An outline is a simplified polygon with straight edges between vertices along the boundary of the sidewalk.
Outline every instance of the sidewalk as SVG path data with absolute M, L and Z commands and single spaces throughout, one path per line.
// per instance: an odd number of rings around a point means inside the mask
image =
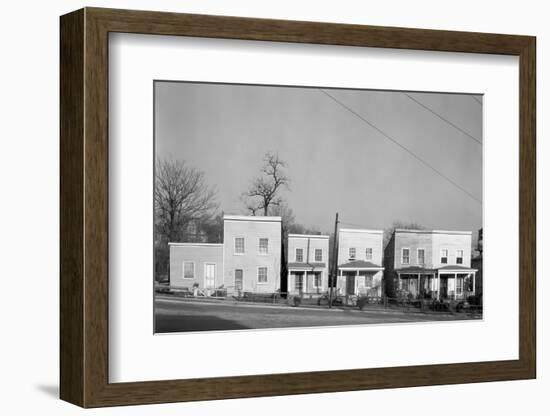
M 181 297 L 170 295 L 156 294 L 154 299 L 168 302 L 179 303 L 184 302 L 188 304 L 208 304 L 222 306 L 237 306 L 245 308 L 261 308 L 272 309 L 295 310 L 306 310 L 310 311 L 315 310 L 320 312 L 335 313 L 349 312 L 352 313 L 370 313 L 375 312 L 383 314 L 406 315 L 434 315 L 438 316 L 447 315 L 453 315 L 453 314 L 441 312 L 409 310 L 386 308 L 382 306 L 366 306 L 361 310 L 355 306 L 333 306 L 331 309 L 326 306 L 310 305 L 292 306 L 285 303 L 277 303 L 273 304 L 247 301 L 239 301 L 232 299 L 208 298 L 197 298 Z

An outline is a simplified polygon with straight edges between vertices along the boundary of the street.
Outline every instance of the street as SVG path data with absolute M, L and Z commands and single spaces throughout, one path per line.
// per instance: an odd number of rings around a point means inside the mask
M 296 308 L 283 305 L 274 306 L 259 304 L 234 304 L 236 302 L 195 300 L 184 299 L 167 296 L 157 296 L 155 300 L 155 333 L 200 331 L 249 329 L 301 327 L 373 324 L 458 320 L 472 319 L 465 315 L 408 313 L 383 309 L 377 310 L 340 309 L 302 308 Z

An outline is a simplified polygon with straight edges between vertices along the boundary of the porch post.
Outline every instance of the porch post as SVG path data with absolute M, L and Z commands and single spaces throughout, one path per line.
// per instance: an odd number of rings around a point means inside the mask
M 454 284 L 455 288 L 453 296 L 453 299 L 456 300 L 457 296 L 457 273 L 454 273 Z
M 354 294 L 357 295 L 358 295 L 358 287 L 359 273 L 359 269 L 357 269 L 356 272 L 356 277 L 355 281 Z
M 472 291 L 473 295 L 476 295 L 476 272 L 473 272 L 472 275 Z
M 398 273 L 398 286 L 397 290 L 401 290 L 401 275 L 402 274 Z
M 440 274 L 438 269 L 437 274 L 437 281 L 436 279 L 437 287 L 437 300 L 440 300 Z
M 291 272 L 289 269 L 287 272 L 287 294 L 292 290 L 291 273 Z

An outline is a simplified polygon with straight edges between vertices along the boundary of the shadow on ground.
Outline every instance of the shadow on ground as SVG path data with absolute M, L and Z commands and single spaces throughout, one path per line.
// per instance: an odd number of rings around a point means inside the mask
M 189 316 L 177 315 L 163 315 L 157 314 L 155 321 L 155 333 L 162 333 L 196 331 L 226 330 L 245 329 L 249 329 L 251 328 L 238 322 L 232 320 L 224 319 L 214 315 Z

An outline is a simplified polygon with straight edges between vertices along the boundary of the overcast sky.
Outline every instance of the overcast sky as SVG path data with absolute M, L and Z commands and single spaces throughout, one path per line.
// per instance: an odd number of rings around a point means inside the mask
M 343 226 L 354 224 L 376 229 L 388 228 L 396 221 L 418 223 L 428 228 L 477 231 L 482 225 L 482 137 L 482 96 L 451 94 L 410 93 L 382 91 L 326 89 L 340 104 L 316 88 L 281 87 L 169 82 L 155 82 L 156 123 L 155 128 L 156 152 L 159 157 L 181 159 L 189 165 L 204 171 L 207 182 L 217 188 L 220 206 L 225 213 L 246 213 L 240 197 L 262 166 L 263 155 L 268 151 L 276 152 L 288 165 L 287 173 L 291 180 L 290 189 L 281 192 L 300 223 L 327 232 L 332 231 L 335 213 L 339 212 Z M 371 126 L 369 122 L 403 146 L 398 145 Z M 444 178 L 425 165 L 423 160 L 449 179 Z M 403 147 L 418 156 L 422 161 L 418 160 Z M 447 119 L 454 127 L 439 117 Z

